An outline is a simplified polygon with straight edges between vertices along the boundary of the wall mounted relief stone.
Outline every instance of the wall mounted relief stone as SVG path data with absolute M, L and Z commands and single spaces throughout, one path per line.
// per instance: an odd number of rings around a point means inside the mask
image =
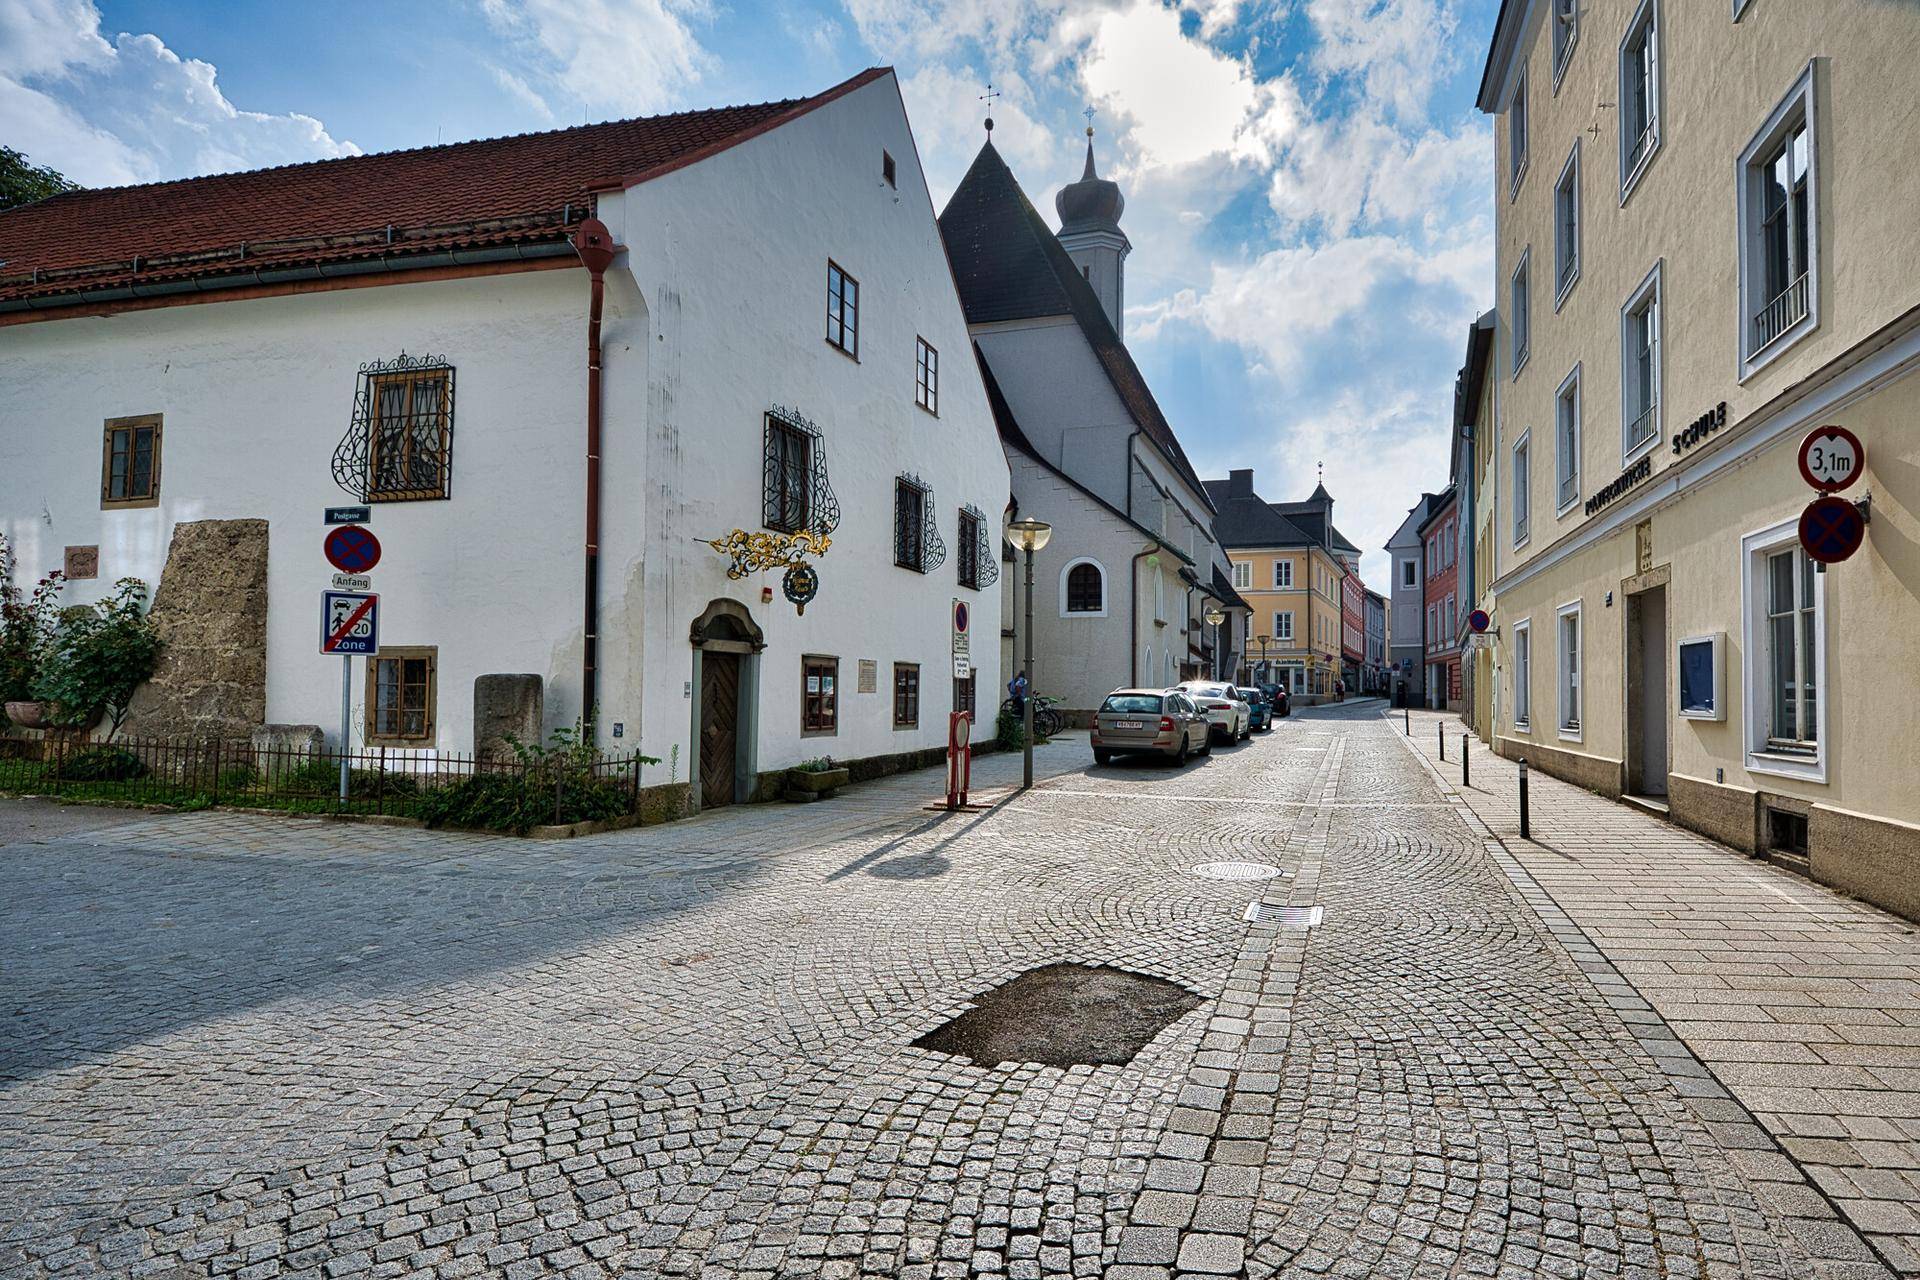
M 155 591 L 151 616 L 164 644 L 154 677 L 136 692 L 123 734 L 136 737 L 189 736 L 247 736 L 264 721 L 266 698 L 268 521 L 261 519 L 186 521 L 175 526 L 164 571 Z

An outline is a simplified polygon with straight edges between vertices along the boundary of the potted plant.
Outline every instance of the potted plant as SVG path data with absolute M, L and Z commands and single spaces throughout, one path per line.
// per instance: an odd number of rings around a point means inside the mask
M 129 710 L 135 689 L 154 673 L 162 643 L 146 607 L 146 585 L 137 578 L 119 579 L 111 596 L 92 605 L 63 610 L 32 687 L 40 702 L 53 704 L 42 713 L 50 723 L 69 730 L 90 727 L 104 713 L 109 717 L 108 741 L 117 733 Z
M 38 701 L 35 686 L 56 629 L 64 575 L 56 571 L 41 579 L 30 594 L 23 594 L 14 582 L 15 559 L 8 541 L 0 535 L 0 698 L 7 720 L 22 728 L 41 728 L 48 722 L 48 708 Z
M 787 771 L 786 799 L 795 802 L 809 802 L 830 796 L 836 791 L 850 782 L 850 771 L 846 766 L 837 764 L 828 757 L 821 757 L 801 762 Z

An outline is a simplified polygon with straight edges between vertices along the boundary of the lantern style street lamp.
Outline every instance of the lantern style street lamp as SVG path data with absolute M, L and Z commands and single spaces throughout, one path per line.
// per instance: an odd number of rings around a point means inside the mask
M 1220 629 L 1227 615 L 1217 604 L 1210 604 L 1203 615 L 1206 622 L 1214 628 L 1214 642 L 1215 679 L 1221 679 L 1222 657 Z
M 1025 675 L 1027 690 L 1023 705 L 1023 790 L 1031 788 L 1033 781 L 1033 702 L 1035 691 L 1033 676 L 1033 606 L 1034 554 L 1046 546 L 1052 533 L 1052 526 L 1042 521 L 1030 517 L 1007 523 L 1005 530 L 1008 541 L 1023 551 L 1025 556 L 1024 647 L 1023 671 Z
M 1268 668 L 1268 650 L 1272 637 L 1266 634 L 1261 634 L 1254 637 L 1260 649 L 1260 677 L 1263 682 L 1270 680 L 1271 674 Z

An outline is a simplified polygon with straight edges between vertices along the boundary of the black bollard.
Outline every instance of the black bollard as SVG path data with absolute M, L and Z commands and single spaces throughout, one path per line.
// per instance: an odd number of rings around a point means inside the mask
M 1470 771 L 1468 758 L 1469 734 L 1463 732 L 1461 748 L 1462 782 L 1463 788 L 1470 788 Z
M 1438 738 L 1439 752 L 1439 757 L 1442 762 L 1446 761 L 1444 738 L 1444 720 L 1436 725 Z
M 1519 761 L 1519 814 L 1520 834 L 1523 839 L 1530 838 L 1528 778 L 1529 771 L 1527 761 L 1523 757 Z
M 1403 705 L 1403 729 L 1406 736 L 1410 737 L 1410 707 Z

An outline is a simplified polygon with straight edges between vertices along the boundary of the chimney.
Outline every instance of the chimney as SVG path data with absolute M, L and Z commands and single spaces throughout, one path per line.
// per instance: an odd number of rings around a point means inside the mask
M 1253 480 L 1253 471 L 1249 469 L 1230 470 L 1228 496 L 1232 499 L 1250 499 L 1254 497 Z

